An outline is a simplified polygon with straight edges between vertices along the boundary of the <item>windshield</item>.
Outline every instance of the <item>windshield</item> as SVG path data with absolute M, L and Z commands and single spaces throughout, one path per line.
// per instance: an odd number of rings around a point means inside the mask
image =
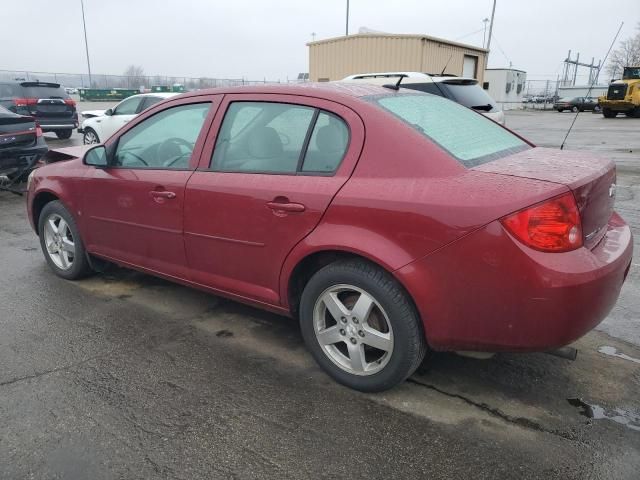
M 469 168 L 531 148 L 527 143 L 494 122 L 452 101 L 437 96 L 425 94 L 397 94 L 369 97 L 367 98 L 409 125 L 444 149 L 461 163 Z
M 444 82 L 440 82 L 439 86 L 448 92 L 449 96 L 451 97 L 459 103 L 467 107 L 491 112 L 500 110 L 496 106 L 495 101 L 476 83 L 470 84 L 466 83 L 455 83 L 446 81 Z
M 640 79 L 640 67 L 625 67 L 623 73 L 623 79 Z

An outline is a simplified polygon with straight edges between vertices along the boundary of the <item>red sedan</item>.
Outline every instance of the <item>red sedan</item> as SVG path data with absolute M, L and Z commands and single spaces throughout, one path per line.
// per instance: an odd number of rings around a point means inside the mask
M 31 174 L 28 190 L 28 213 L 49 266 L 62 278 L 78 279 L 104 260 L 298 318 L 307 347 L 323 369 L 337 381 L 363 391 L 385 390 L 409 377 L 430 350 L 527 352 L 550 350 L 570 343 L 595 327 L 614 306 L 632 261 L 631 229 L 614 210 L 616 171 L 613 163 L 586 153 L 539 148 L 483 116 L 443 98 L 418 92 L 364 85 L 322 84 L 318 85 L 203 90 L 175 97 L 147 110 L 99 146 L 50 152 L 50 163 Z

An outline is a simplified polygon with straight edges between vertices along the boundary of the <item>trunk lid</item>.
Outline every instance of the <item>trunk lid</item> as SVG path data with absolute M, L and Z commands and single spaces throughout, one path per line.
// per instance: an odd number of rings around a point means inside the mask
M 529 178 L 564 185 L 573 192 L 581 217 L 584 245 L 591 249 L 596 246 L 606 233 L 608 222 L 612 214 L 615 200 L 616 178 L 615 164 L 611 160 L 583 151 L 563 151 L 537 147 L 475 167 L 472 169 L 489 173 Z

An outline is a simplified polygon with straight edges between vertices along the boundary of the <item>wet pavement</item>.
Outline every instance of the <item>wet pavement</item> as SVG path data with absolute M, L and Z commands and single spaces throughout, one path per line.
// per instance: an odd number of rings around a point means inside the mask
M 402 386 L 382 394 L 361 394 L 335 384 L 319 370 L 305 350 L 295 321 L 117 267 L 76 283 L 54 277 L 44 262 L 37 239 L 26 222 L 23 198 L 0 192 L 0 241 L 3 261 L 0 278 L 0 479 L 216 478 L 457 478 L 472 475 L 474 479 L 637 479 L 640 466 L 640 358 L 640 269 L 634 264 L 617 307 L 600 327 L 577 342 L 578 358 L 574 363 L 544 354 L 503 354 L 486 361 L 439 353 Z M 640 174 L 631 170 L 619 173 L 618 208 L 633 227 L 637 253 L 640 234 Z M 511 114 L 507 119 L 512 128 L 518 120 Z M 50 140 L 51 147 L 69 142 Z M 637 158 L 621 159 L 633 166 Z

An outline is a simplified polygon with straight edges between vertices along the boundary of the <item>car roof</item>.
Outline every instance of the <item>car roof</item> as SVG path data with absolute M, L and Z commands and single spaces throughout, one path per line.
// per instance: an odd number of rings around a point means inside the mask
M 404 76 L 402 83 L 406 84 L 425 83 L 433 82 L 437 83 L 454 80 L 454 79 L 463 83 L 477 82 L 477 79 L 466 77 L 461 77 L 450 74 L 432 74 L 417 72 L 379 72 L 375 73 L 363 73 L 351 75 L 340 81 L 347 82 L 365 82 L 380 85 L 390 83 L 393 79 L 397 79 Z
M 181 97 L 185 98 L 203 95 L 228 94 L 276 94 L 295 95 L 324 98 L 337 100 L 342 99 L 347 100 L 367 96 L 396 93 L 393 90 L 380 86 L 357 82 L 352 83 L 342 82 L 308 82 L 299 84 L 248 85 L 233 87 L 218 87 L 192 91 L 182 94 Z

